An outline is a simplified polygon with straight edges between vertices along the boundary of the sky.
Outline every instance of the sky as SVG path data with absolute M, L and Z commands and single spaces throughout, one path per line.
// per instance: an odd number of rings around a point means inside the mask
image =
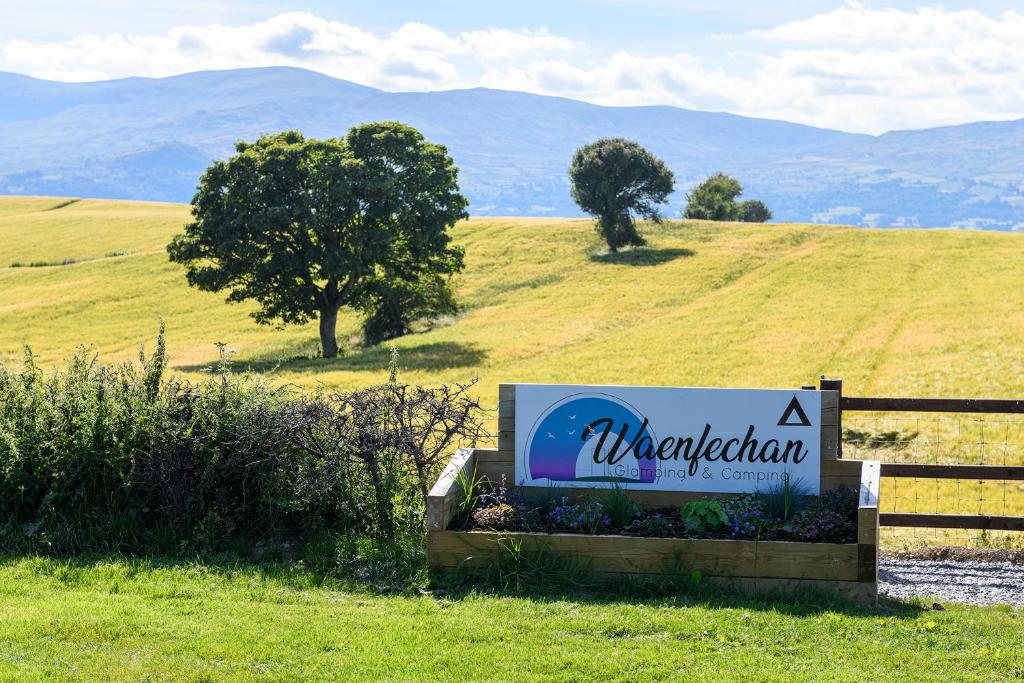
M 391 91 L 486 87 L 526 91 L 618 106 L 661 104 L 785 120 L 854 132 L 871 133 L 988 120 L 1024 119 L 1024 2 L 987 1 L 964 3 L 756 0 L 519 0 L 504 2 L 437 0 L 338 1 L 101 0 L 0 0 L 0 70 L 63 81 L 87 81 L 134 76 L 159 77 L 198 70 L 291 65 Z

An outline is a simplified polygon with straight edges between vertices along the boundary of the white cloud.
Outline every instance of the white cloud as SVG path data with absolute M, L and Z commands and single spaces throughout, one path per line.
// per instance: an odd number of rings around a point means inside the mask
M 776 118 L 865 132 L 1024 116 L 1024 15 L 1012 11 L 996 16 L 973 10 L 949 11 L 931 6 L 914 10 L 877 9 L 853 1 L 823 13 L 744 35 L 718 36 L 719 55 L 651 54 L 649 47 L 608 52 L 547 31 L 493 27 L 451 34 L 421 23 L 408 23 L 385 35 L 304 12 L 284 13 L 253 24 L 183 26 L 152 35 L 85 34 L 63 42 L 10 41 L 0 46 L 0 68 L 58 80 L 92 80 L 133 75 L 163 76 L 196 70 L 278 65 L 299 66 L 389 90 L 421 90 L 483 86 L 567 96 L 605 105 L 666 104 Z M 743 61 L 731 62 L 730 51 L 743 53 Z
M 213 25 L 176 27 L 163 34 L 128 36 L 115 33 L 104 36 L 85 34 L 61 43 L 36 43 L 14 39 L 0 47 L 0 68 L 58 80 L 92 80 L 130 76 L 158 77 L 198 70 L 279 65 L 299 66 L 388 89 L 429 89 L 464 85 L 457 63 L 474 62 L 485 64 L 525 55 L 533 56 L 572 49 L 575 44 L 567 38 L 551 35 L 546 31 L 491 29 L 452 35 L 421 23 L 408 23 L 387 35 L 377 35 L 345 23 L 327 20 L 306 12 L 290 12 L 256 23 L 239 26 Z

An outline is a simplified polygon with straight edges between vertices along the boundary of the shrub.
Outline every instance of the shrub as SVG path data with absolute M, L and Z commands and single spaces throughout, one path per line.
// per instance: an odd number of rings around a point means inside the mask
M 738 210 L 735 198 L 742 193 L 742 185 L 734 178 L 719 172 L 712 175 L 692 189 L 687 195 L 687 203 L 684 210 L 684 217 L 690 219 L 700 219 L 716 221 L 726 221 L 737 220 Z
M 755 493 L 747 493 L 737 495 L 731 498 L 716 500 L 730 519 L 737 517 L 746 512 L 755 511 L 764 512 L 764 504 L 761 496 Z
M 548 514 L 548 519 L 553 528 L 562 530 L 575 531 L 583 533 L 593 533 L 610 528 L 612 520 L 604 511 L 600 501 L 592 501 L 576 504 L 569 504 L 564 498 L 562 503 L 551 510 Z
M 479 527 L 486 529 L 502 531 L 506 531 L 514 529 L 517 525 L 517 513 L 514 507 L 506 503 L 483 508 L 479 508 L 473 511 L 472 516 L 473 522 Z
M 737 208 L 738 219 L 742 222 L 749 222 L 762 223 L 772 219 L 772 214 L 766 205 L 761 200 L 746 200 L 738 203 Z
M 693 501 L 681 507 L 681 518 L 685 529 L 690 532 L 697 533 L 702 533 L 724 527 L 730 520 L 719 503 L 712 501 Z
M 733 538 L 742 539 L 760 539 L 776 528 L 782 521 L 777 518 L 772 518 L 763 511 L 755 509 L 744 512 L 729 520 L 730 534 Z
M 809 487 L 799 479 L 795 480 L 788 476 L 784 476 L 781 482 L 770 487 L 765 491 L 759 493 L 763 508 L 767 516 L 778 518 L 786 523 L 791 517 L 805 508 L 809 498 Z
M 720 172 L 710 176 L 692 189 L 687 195 L 687 203 L 683 212 L 683 217 L 689 219 L 699 219 L 717 221 L 725 221 L 764 222 L 771 219 L 772 215 L 767 206 L 759 200 L 736 201 L 743 191 L 741 183 L 735 178 Z
M 641 506 L 626 493 L 621 487 L 616 486 L 613 490 L 599 499 L 600 503 L 604 512 L 609 518 L 613 527 L 620 528 L 627 526 L 642 513 Z
M 103 365 L 82 348 L 58 371 L 45 375 L 29 350 L 19 371 L 0 364 L 0 549 L 47 552 L 130 551 L 169 553 L 255 547 L 260 544 L 310 540 L 324 534 L 350 534 L 392 541 L 399 534 L 422 533 L 425 494 L 440 468 L 442 457 L 458 443 L 472 444 L 482 432 L 478 405 L 461 385 L 431 389 L 399 384 L 393 374 L 388 384 L 348 393 L 301 395 L 289 389 L 271 387 L 256 376 L 233 374 L 225 361 L 206 379 L 194 384 L 164 374 L 167 362 L 162 327 L 154 354 L 134 364 Z
M 848 518 L 837 512 L 826 509 L 804 511 L 795 516 L 786 529 L 796 540 L 807 542 L 820 542 L 843 543 L 856 541 L 856 527 Z
M 859 502 L 858 492 L 848 486 L 840 486 L 822 492 L 818 499 L 818 509 L 832 511 L 852 521 L 856 521 Z
M 626 529 L 626 531 L 640 536 L 659 537 L 670 537 L 675 535 L 675 528 L 671 519 L 665 516 L 661 512 L 657 512 L 652 515 L 645 518 L 634 520 Z

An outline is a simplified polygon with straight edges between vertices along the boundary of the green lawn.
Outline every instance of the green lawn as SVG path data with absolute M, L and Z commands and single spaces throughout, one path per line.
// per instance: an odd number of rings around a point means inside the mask
M 521 597 L 467 594 L 383 596 L 345 589 L 303 571 L 160 564 L 111 560 L 65 562 L 43 559 L 8 559 L 0 564 L 0 676 L 5 679 L 152 680 L 589 680 L 791 680 L 866 681 L 883 679 L 1004 681 L 1024 677 L 1024 611 L 1005 608 L 972 608 L 947 605 L 941 612 L 891 604 L 875 610 L 772 603 L 713 594 L 664 598 L 603 598 L 596 595 Z

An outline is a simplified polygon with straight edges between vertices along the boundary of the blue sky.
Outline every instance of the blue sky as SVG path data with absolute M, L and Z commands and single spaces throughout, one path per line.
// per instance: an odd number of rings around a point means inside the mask
M 281 1 L 215 2 L 151 0 L 146 2 L 37 0 L 4 10 L 0 24 L 0 69 L 46 78 L 75 81 L 134 76 L 160 77 L 191 70 L 284 64 L 303 67 L 389 90 L 426 90 L 484 86 L 558 95 L 609 105 L 663 104 L 783 119 L 853 131 L 871 132 L 1024 116 L 1024 14 L 1011 2 L 947 3 L 823 1 L 701 2 L 690 0 L 519 0 L 515 2 L 457 2 L 453 0 L 368 2 Z

